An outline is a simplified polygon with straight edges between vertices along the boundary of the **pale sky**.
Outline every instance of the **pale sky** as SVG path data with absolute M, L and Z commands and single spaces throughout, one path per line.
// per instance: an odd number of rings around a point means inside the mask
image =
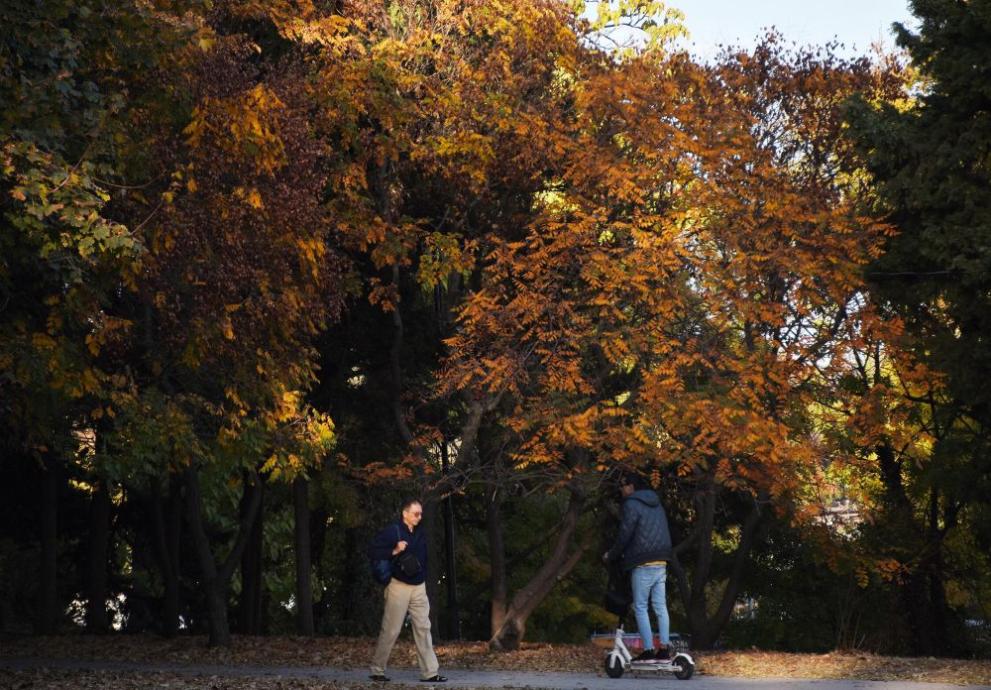
M 900 22 L 912 29 L 917 25 L 906 0 L 669 0 L 668 5 L 682 11 L 691 37 L 680 44 L 702 59 L 713 57 L 718 51 L 717 44 L 722 43 L 749 47 L 753 45 L 755 36 L 764 33 L 763 29 L 774 25 L 789 42 L 794 41 L 800 44 L 823 44 L 835 38 L 846 47 L 839 52 L 844 55 L 865 54 L 870 52 L 871 44 L 880 40 L 887 49 L 895 48 L 894 36 L 890 29 L 891 23 Z

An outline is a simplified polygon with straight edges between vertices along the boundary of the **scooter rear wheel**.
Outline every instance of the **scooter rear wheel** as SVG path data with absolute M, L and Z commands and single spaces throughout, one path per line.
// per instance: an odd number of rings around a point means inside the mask
M 676 667 L 675 676 L 680 680 L 687 680 L 691 678 L 695 669 L 695 665 L 683 657 L 677 657 L 672 661 L 672 665 Z
M 618 655 L 610 654 L 605 658 L 605 673 L 611 678 L 619 678 L 624 674 L 624 669 L 622 660 Z

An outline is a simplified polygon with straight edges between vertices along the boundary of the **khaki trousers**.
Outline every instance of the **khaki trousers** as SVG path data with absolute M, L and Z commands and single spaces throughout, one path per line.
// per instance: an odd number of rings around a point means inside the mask
M 432 646 L 431 627 L 429 615 L 430 609 L 425 584 L 410 585 L 393 578 L 385 589 L 384 596 L 384 609 L 380 633 L 369 671 L 374 675 L 384 674 L 385 668 L 403 624 L 406 612 L 409 611 L 421 679 L 428 679 L 438 674 L 439 664 Z

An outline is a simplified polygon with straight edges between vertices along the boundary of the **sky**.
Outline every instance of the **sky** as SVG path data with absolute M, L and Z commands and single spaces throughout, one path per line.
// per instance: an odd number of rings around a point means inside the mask
M 823 44 L 835 39 L 846 46 L 838 53 L 849 56 L 870 53 L 872 43 L 881 41 L 888 50 L 895 47 L 891 24 L 898 21 L 913 29 L 917 25 L 909 9 L 908 0 L 669 0 L 667 4 L 682 11 L 691 36 L 680 44 L 702 59 L 716 55 L 719 43 L 751 47 L 755 36 L 764 33 L 763 29 L 772 25 L 780 31 L 788 42 L 795 41 L 801 44 Z

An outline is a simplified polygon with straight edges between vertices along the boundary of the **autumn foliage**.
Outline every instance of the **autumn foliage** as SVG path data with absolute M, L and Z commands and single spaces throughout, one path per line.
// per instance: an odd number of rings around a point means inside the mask
M 454 536 L 455 498 L 465 506 L 467 575 L 486 605 L 472 625 L 496 649 L 514 649 L 565 578 L 588 578 L 608 512 L 610 479 L 617 468 L 642 470 L 663 496 L 677 534 L 671 600 L 696 647 L 714 646 L 745 592 L 748 570 L 777 529 L 802 534 L 831 572 L 887 587 L 912 576 L 914 557 L 848 539 L 823 525 L 825 508 L 837 497 L 854 497 L 864 510 L 912 525 L 913 497 L 901 485 L 903 463 L 934 463 L 936 402 L 946 382 L 917 356 L 919 339 L 864 278 L 899 230 L 883 209 L 863 151 L 849 134 L 851 104 L 904 104 L 910 75 L 896 59 L 839 58 L 829 49 L 790 48 L 773 32 L 750 51 L 728 50 L 706 64 L 675 48 L 681 15 L 659 2 L 604 4 L 594 13 L 565 2 L 228 0 L 212 3 L 56 3 L 61 34 L 43 34 L 37 7 L 2 13 L 24 40 L 0 42 L 0 94 L 14 103 L 1 118 L 0 387 L 12 461 L 35 467 L 42 498 L 40 630 L 55 629 L 66 593 L 56 581 L 58 492 L 90 505 L 88 574 L 75 593 L 90 602 L 110 597 L 105 571 L 140 570 L 126 588 L 154 591 L 166 635 L 178 632 L 180 609 L 218 645 L 230 641 L 229 610 L 243 632 L 261 632 L 270 601 L 263 567 L 281 572 L 283 609 L 296 608 L 298 631 L 313 634 L 313 611 L 334 609 L 348 622 L 368 585 L 351 566 L 322 552 L 353 553 L 386 507 L 367 508 L 385 492 L 416 491 L 445 512 L 447 607 L 458 627 Z M 511 543 L 515 519 L 540 534 L 532 548 Z M 89 604 L 91 628 L 109 628 L 106 608 Z M 600 621 L 594 601 L 581 614 Z

